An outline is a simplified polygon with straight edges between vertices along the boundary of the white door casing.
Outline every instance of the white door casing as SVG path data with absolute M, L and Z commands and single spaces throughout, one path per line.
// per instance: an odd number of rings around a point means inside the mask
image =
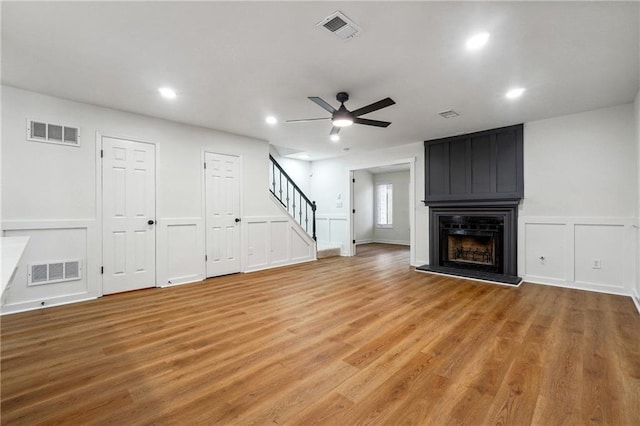
M 206 242 L 206 276 L 211 277 L 240 272 L 241 268 L 240 257 L 240 244 L 241 240 L 240 229 L 240 158 L 236 156 L 205 152 L 205 202 Z
M 102 186 L 103 250 L 103 294 L 108 294 L 155 286 L 155 238 L 155 145 L 116 138 L 102 137 Z

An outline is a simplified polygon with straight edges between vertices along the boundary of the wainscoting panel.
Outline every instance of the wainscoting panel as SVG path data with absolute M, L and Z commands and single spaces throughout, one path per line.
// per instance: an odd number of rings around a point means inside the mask
M 244 217 L 243 239 L 246 243 L 247 250 L 243 260 L 243 272 L 248 272 L 316 260 L 316 243 L 294 220 L 287 216 L 278 216 L 276 217 Z
M 304 233 L 300 230 L 292 227 L 289 234 L 290 238 L 291 256 L 292 260 L 296 262 L 303 261 L 312 257 L 312 250 L 313 244 L 309 244 L 307 240 L 306 233 Z
M 271 261 L 272 265 L 282 264 L 287 262 L 289 258 L 289 248 L 285 240 L 284 242 L 282 237 L 288 235 L 290 226 L 288 220 L 283 219 L 281 220 L 273 220 L 271 221 L 269 242 L 271 240 Z M 308 245 L 304 244 L 307 248 Z
M 518 271 L 525 281 L 623 295 L 631 295 L 634 282 L 635 261 L 638 257 L 637 246 L 634 241 L 636 221 L 631 218 L 601 218 L 519 217 L 519 264 Z
M 96 233 L 96 223 L 92 220 L 74 220 L 64 221 L 57 220 L 53 221 L 7 221 L 2 223 L 2 235 L 7 237 L 18 236 L 31 236 L 20 263 L 17 268 L 11 287 L 7 289 L 6 304 L 1 308 L 2 314 L 35 309 L 48 306 L 53 306 L 95 298 L 101 295 L 100 265 L 95 262 L 99 257 L 98 237 Z M 74 279 L 37 285 L 29 284 L 29 264 L 59 263 L 70 260 L 79 260 L 79 279 Z
M 632 241 L 627 237 L 625 227 L 621 225 L 593 225 L 575 224 L 575 280 L 576 284 L 589 288 L 611 289 L 608 291 L 619 292 L 624 291 L 629 278 L 627 268 L 630 263 L 625 264 L 625 259 L 632 251 Z
M 524 233 L 526 268 L 527 276 L 531 279 L 538 281 L 562 283 L 567 280 L 566 271 L 567 260 L 565 242 L 566 244 L 566 225 L 555 223 L 526 223 Z
M 345 256 L 348 255 L 349 245 L 349 234 L 347 217 L 343 215 L 316 215 L 317 227 L 317 233 L 318 243 L 324 244 L 337 245 L 341 246 L 341 255 Z
M 268 266 L 269 244 L 268 237 L 273 234 L 269 232 L 270 220 L 245 220 L 248 235 L 247 246 L 248 260 L 246 264 L 248 269 L 263 268 Z
M 160 218 L 157 223 L 157 251 L 157 285 L 163 287 L 199 281 L 205 279 L 205 242 L 203 222 L 201 218 Z

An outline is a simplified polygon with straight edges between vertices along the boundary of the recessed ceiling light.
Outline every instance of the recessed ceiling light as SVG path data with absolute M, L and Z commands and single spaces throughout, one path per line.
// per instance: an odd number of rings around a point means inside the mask
M 277 123 L 277 118 L 273 116 L 267 116 L 265 120 L 266 122 L 267 123 L 272 125 Z
M 176 98 L 177 94 L 176 94 L 175 90 L 172 89 L 167 87 L 163 87 L 158 89 L 159 93 L 164 97 L 168 99 L 172 99 Z
M 525 88 L 512 88 L 514 89 L 510 89 L 505 95 L 508 99 L 515 99 L 521 96 L 526 90 Z
M 340 140 L 340 136 L 337 134 L 332 134 L 334 135 L 330 135 L 330 137 L 331 141 L 336 142 L 338 142 Z
M 467 49 L 474 50 L 478 49 L 484 46 L 488 41 L 490 34 L 486 32 L 482 32 L 484 33 L 479 33 L 467 39 L 466 45 Z

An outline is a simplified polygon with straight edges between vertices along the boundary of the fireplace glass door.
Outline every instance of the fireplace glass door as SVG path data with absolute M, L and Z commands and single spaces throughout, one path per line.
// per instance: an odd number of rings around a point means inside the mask
M 502 242 L 503 224 L 500 218 L 481 216 L 450 216 L 440 218 L 440 266 L 468 269 L 487 272 L 502 272 Z

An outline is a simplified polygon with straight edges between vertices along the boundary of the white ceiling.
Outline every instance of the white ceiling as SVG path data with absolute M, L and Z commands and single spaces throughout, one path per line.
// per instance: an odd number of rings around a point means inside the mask
M 307 152 L 313 160 L 341 155 L 346 146 L 354 153 L 631 102 L 640 88 L 639 2 L 261 2 L 71 2 L 17 3 L 2 1 L 2 83 L 65 98 L 255 137 L 279 146 Z M 335 93 L 345 90 L 352 96 L 346 107 L 355 109 L 389 96 L 398 104 L 365 116 L 394 123 L 386 129 L 357 125 L 341 130 L 341 142 L 329 142 L 329 121 L 287 124 L 283 120 L 329 116 L 306 97 L 319 96 L 336 106 Z M 359 37 L 345 42 L 315 24 L 338 9 L 364 29 Z M 487 47 L 471 53 L 465 47 L 466 38 L 481 30 L 492 33 Z M 528 88 L 524 96 L 516 101 L 505 99 L 504 92 L 515 85 Z M 169 102 L 157 94 L 160 86 L 172 86 L 179 96 Z M 437 112 L 454 108 L 461 116 L 443 120 Z M 271 113 L 282 122 L 269 127 L 263 119 Z

